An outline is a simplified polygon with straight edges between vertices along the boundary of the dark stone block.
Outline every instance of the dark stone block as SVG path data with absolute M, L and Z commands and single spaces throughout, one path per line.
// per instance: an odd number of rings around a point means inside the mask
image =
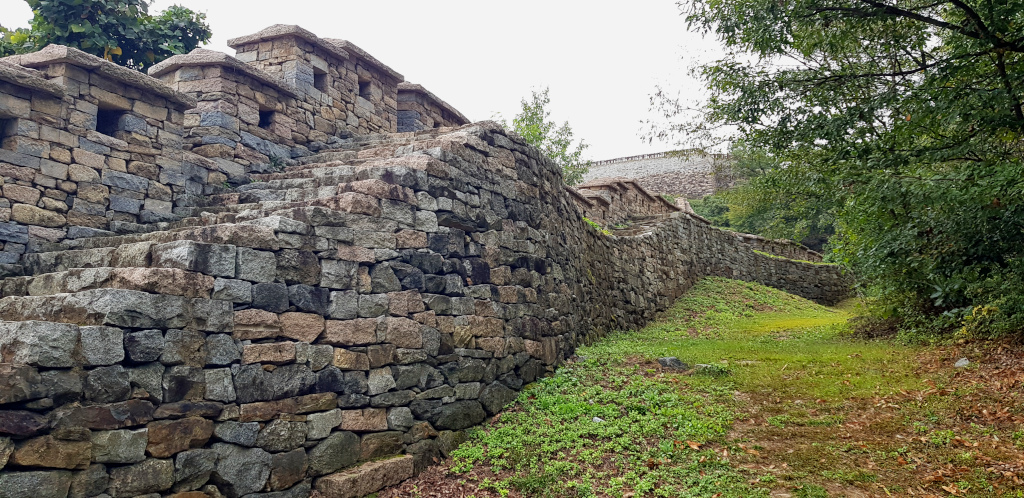
M 119 365 L 97 368 L 87 373 L 84 389 L 84 393 L 87 400 L 102 403 L 108 403 L 126 400 L 131 392 L 128 371 Z
M 269 378 L 270 374 L 264 371 L 261 365 L 257 364 L 242 365 L 234 375 L 234 385 L 238 403 L 250 403 L 260 401 L 268 401 L 274 399 L 274 393 L 272 385 Z
M 481 423 L 487 416 L 480 402 L 473 400 L 465 400 L 443 405 L 434 425 L 438 429 L 462 430 Z
M 410 390 L 389 392 L 378 395 L 371 398 L 371 406 L 377 408 L 387 408 L 407 405 L 415 399 L 416 393 Z
M 420 291 L 424 290 L 424 272 L 412 265 L 404 263 L 391 263 L 391 268 L 395 275 L 399 280 L 403 289 L 414 289 Z
M 301 284 L 296 284 L 288 287 L 288 296 L 290 303 L 301 311 L 315 313 L 324 316 L 328 315 L 330 304 L 330 291 L 324 288 Z
M 253 301 L 251 305 L 255 308 L 261 309 L 275 313 L 281 313 L 287 311 L 289 307 L 289 302 L 288 287 L 282 283 L 259 283 L 252 286 Z
M 268 374 L 268 383 L 273 393 L 273 399 L 280 399 L 308 394 L 312 392 L 313 388 L 316 383 L 317 375 L 313 372 L 309 366 L 302 364 L 292 364 L 279 367 Z
M 46 418 L 38 414 L 26 411 L 14 410 L 0 410 L 0 435 L 9 435 L 19 437 L 30 437 L 41 433 L 49 429 L 49 424 Z
M 159 360 L 163 352 L 165 345 L 165 339 L 162 331 L 156 329 L 125 333 L 124 338 L 124 346 L 129 360 L 133 362 L 140 363 L 150 362 Z

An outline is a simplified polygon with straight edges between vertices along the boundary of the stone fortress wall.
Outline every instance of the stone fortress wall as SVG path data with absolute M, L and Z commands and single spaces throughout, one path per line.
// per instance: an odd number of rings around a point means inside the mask
M 714 193 L 728 184 L 729 179 L 720 174 L 716 174 L 716 162 L 724 159 L 716 156 L 679 155 L 663 152 L 592 162 L 590 170 L 584 177 L 584 182 L 605 178 L 633 178 L 648 191 L 660 194 L 668 194 L 693 199 L 701 198 Z
M 640 185 L 638 180 L 627 178 L 599 178 L 576 186 L 575 191 L 578 195 L 577 202 L 587 218 L 602 226 L 612 226 L 635 218 L 664 217 L 683 210 L 658 195 L 652 194 Z
M 15 257 L 0 268 L 0 497 L 242 497 L 360 497 L 409 477 L 453 449 L 467 430 L 508 405 L 524 385 L 554 370 L 578 345 L 614 330 L 640 327 L 703 277 L 713 275 L 760 282 L 821 302 L 832 303 L 849 293 L 849 278 L 838 268 L 767 255 L 623 180 L 578 191 L 565 187 L 558 167 L 518 137 L 489 122 L 404 133 L 367 134 L 346 128 L 314 147 L 271 130 L 244 129 L 241 108 L 285 87 L 279 76 L 254 75 L 224 56 L 171 60 L 156 70 L 167 82 L 206 81 L 187 94 L 62 47 L 16 61 L 46 60 L 42 71 L 0 62 L 0 114 L 16 132 L 4 140 L 0 168 L 12 222 L 0 224 L 0 236 Z M 659 217 L 635 236 L 606 236 L 581 220 L 608 191 L 610 218 Z M 89 102 L 109 97 L 91 87 L 115 72 L 123 77 L 117 119 L 112 128 L 91 129 Z M 248 151 L 242 131 L 289 152 L 287 168 L 266 168 Z M 103 226 L 75 225 L 82 189 L 104 191 Z M 220 136 L 231 116 L 239 122 L 234 146 L 203 138 Z M 397 124 L 402 98 L 395 98 L 395 120 L 356 115 L 361 123 Z M 139 214 L 120 212 L 115 196 L 141 201 Z M 159 184 L 168 187 L 170 208 L 150 202 Z M 71 94 L 65 72 L 90 83 Z M 67 165 L 67 179 L 42 173 L 57 167 L 42 160 Z M 47 209 L 61 191 L 68 210 Z M 243 42 L 262 53 L 265 40 Z M 95 175 L 70 176 L 84 166 Z M 270 100 L 272 112 L 291 112 Z M 145 110 L 145 128 L 133 120 Z M 45 226 L 33 222 L 60 214 Z

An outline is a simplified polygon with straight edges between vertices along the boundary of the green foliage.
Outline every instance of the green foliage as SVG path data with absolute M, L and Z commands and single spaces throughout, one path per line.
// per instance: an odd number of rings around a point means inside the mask
M 10 30 L 0 25 L 0 57 L 4 57 L 16 54 L 27 50 L 31 50 L 32 45 L 29 41 L 30 31 L 25 28 L 18 28 L 14 30 Z
M 589 145 L 581 140 L 573 146 L 573 133 L 569 124 L 565 122 L 560 126 L 549 120 L 550 112 L 545 109 L 550 102 L 547 88 L 539 92 L 533 90 L 531 100 L 521 99 L 521 112 L 514 117 L 511 126 L 502 120 L 502 125 L 516 132 L 528 143 L 538 148 L 562 169 L 564 181 L 569 185 L 575 185 L 581 182 L 584 174 L 589 170 L 590 162 L 582 159 L 582 153 Z
M 770 232 L 802 218 L 807 228 L 836 226 L 829 245 L 889 307 L 888 313 L 912 327 L 914 323 L 944 324 L 952 331 L 978 306 L 997 306 L 1000 317 L 991 323 L 997 330 L 1018 330 L 1024 322 L 1024 166 L 1024 39 L 1024 0 L 993 2 L 977 0 L 685 0 L 684 9 L 691 29 L 714 34 L 728 49 L 723 59 L 694 68 L 712 94 L 699 118 L 670 126 L 708 144 L 741 137 L 753 150 L 762 150 L 781 166 L 752 180 L 728 201 L 732 228 L 739 219 Z M 679 116 L 677 103 L 667 102 L 665 114 Z M 786 210 L 800 215 L 787 220 Z M 746 208 L 733 216 L 733 206 Z
M 605 235 L 611 235 L 611 232 L 589 218 L 583 217 L 584 222 L 585 222 L 593 229 Z
M 210 40 L 211 32 L 204 15 L 175 4 L 157 15 L 149 15 L 147 0 L 26 0 L 34 12 L 30 30 L 4 32 L 4 42 L 0 44 L 0 52 L 21 53 L 37 50 L 51 44 L 67 45 L 141 71 L 150 66 L 174 55 L 186 53 Z
M 816 250 L 821 250 L 825 242 L 834 232 L 833 226 L 836 203 L 835 186 L 830 180 L 802 163 L 785 163 L 764 149 L 755 149 L 741 141 L 732 145 L 730 153 L 732 174 L 736 182 L 734 187 L 691 204 L 697 212 L 717 226 L 740 232 L 760 235 L 771 238 L 785 238 L 799 241 Z

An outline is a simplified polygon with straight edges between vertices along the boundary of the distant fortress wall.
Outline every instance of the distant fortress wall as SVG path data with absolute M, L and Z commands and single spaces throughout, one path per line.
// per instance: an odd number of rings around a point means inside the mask
M 713 193 L 729 180 L 720 174 L 716 175 L 716 162 L 724 161 L 726 156 L 662 152 L 592 162 L 590 170 L 584 177 L 585 182 L 603 178 L 617 177 L 634 178 L 647 190 L 653 192 L 684 196 L 688 198 L 700 198 Z

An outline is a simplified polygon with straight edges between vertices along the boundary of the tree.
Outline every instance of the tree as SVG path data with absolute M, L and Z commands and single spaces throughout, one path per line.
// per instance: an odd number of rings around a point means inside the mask
M 835 213 L 835 187 L 830 180 L 802 164 L 784 163 L 764 150 L 754 149 L 741 141 L 731 145 L 729 157 L 730 172 L 736 183 L 734 187 L 691 203 L 696 212 L 718 226 L 741 232 L 756 234 L 772 238 L 787 238 L 798 241 L 819 252 L 834 232 L 833 224 Z
M 814 190 L 814 181 L 834 187 L 824 201 L 834 206 L 836 234 L 831 243 L 839 259 L 853 266 L 859 277 L 894 305 L 892 311 L 906 319 L 924 316 L 967 317 L 984 308 L 999 310 L 999 322 L 1010 328 L 1024 324 L 1024 35 L 1024 0 L 689 0 L 682 5 L 690 28 L 713 34 L 726 46 L 727 56 L 693 70 L 707 84 L 711 94 L 698 119 L 673 123 L 669 128 L 709 143 L 741 137 L 752 147 L 765 150 L 790 169 L 813 173 L 780 179 L 779 184 L 795 194 Z M 681 105 L 668 99 L 663 107 L 668 115 L 681 116 Z
M 186 53 L 208 41 L 212 34 L 203 14 L 175 5 L 156 15 L 148 14 L 149 1 L 144 0 L 26 0 L 34 12 L 30 30 L 3 31 L 5 41 L 0 43 L 0 51 L 22 53 L 40 49 L 49 44 L 68 45 L 140 71 L 173 55 Z
M 545 108 L 549 104 L 548 87 L 541 92 L 533 91 L 531 100 L 521 99 L 521 112 L 514 117 L 511 127 L 502 120 L 503 126 L 516 132 L 528 143 L 536 147 L 559 165 L 563 172 L 564 180 L 568 185 L 575 185 L 581 182 L 584 174 L 589 170 L 590 162 L 581 159 L 582 152 L 589 146 L 581 139 L 573 149 L 573 133 L 569 124 L 565 122 L 560 126 L 549 120 L 550 113 Z

